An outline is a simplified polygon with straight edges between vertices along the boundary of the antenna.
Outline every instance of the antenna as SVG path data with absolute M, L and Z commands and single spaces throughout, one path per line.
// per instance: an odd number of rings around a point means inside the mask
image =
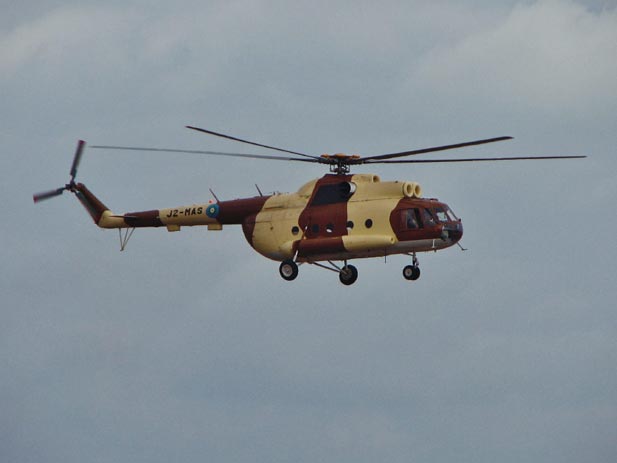
M 217 202 L 217 203 L 221 201 L 219 199 L 211 188 L 209 188 L 209 190 L 210 192 Z

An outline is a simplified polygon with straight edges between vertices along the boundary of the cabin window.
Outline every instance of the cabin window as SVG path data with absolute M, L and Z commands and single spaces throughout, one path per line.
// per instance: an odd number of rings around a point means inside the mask
M 332 233 L 334 230 L 334 225 L 332 223 L 328 223 L 326 226 L 326 232 L 328 233 Z
M 293 226 L 291 230 L 291 231 L 293 235 L 297 235 L 299 232 L 299 227 L 295 226 Z
M 372 219 L 368 218 L 370 219 L 366 219 L 365 224 L 365 226 L 367 229 L 372 227 L 373 223 Z
M 314 233 L 318 233 L 319 231 L 319 225 L 317 224 L 313 224 L 311 228 L 313 232 Z
M 354 224 L 353 221 L 347 221 L 346 226 L 347 229 L 350 230 L 354 228 Z

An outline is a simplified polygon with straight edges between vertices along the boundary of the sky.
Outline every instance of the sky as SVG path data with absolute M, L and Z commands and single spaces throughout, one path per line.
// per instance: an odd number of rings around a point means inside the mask
M 3 2 L 0 20 L 0 189 L 2 200 L 0 279 L 0 460 L 10 462 L 166 462 L 170 461 L 267 462 L 614 462 L 617 455 L 617 349 L 615 211 L 617 196 L 617 5 L 613 0 L 338 1 L 50 1 Z M 70 194 L 34 206 L 31 194 L 66 184 L 76 143 L 131 145 L 273 154 L 186 130 L 193 125 L 315 155 L 340 152 L 373 155 L 506 135 L 514 140 L 447 153 L 453 156 L 588 155 L 585 160 L 359 167 L 354 172 L 378 174 L 384 180 L 419 181 L 426 195 L 447 202 L 464 222 L 463 247 L 418 256 L 423 276 L 414 283 L 401 278 L 406 256 L 355 261 L 360 276 L 354 286 L 343 287 L 334 273 L 304 265 L 293 283 L 280 278 L 277 264 L 252 251 L 238 226 L 211 233 L 201 228 L 137 230 L 122 253 L 115 230 L 100 230 Z M 256 183 L 264 192 L 293 191 L 324 172 L 321 166 L 172 154 L 86 150 L 77 177 L 118 214 L 208 201 L 210 187 L 221 200 L 254 195 Z

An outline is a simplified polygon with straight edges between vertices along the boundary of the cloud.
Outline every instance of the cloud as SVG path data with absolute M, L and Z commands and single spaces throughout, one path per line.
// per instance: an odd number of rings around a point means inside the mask
M 518 5 L 505 17 L 477 30 L 470 30 L 468 35 L 458 42 L 431 50 L 413 72 L 411 86 L 420 89 L 440 89 L 441 101 L 460 98 L 464 94 L 466 104 L 482 105 L 489 104 L 506 106 L 512 109 L 533 109 L 556 115 L 564 111 L 584 111 L 587 116 L 615 109 L 614 84 L 617 79 L 617 61 L 610 58 L 617 55 L 617 10 L 593 12 L 575 2 L 547 0 Z
M 103 38 L 101 34 L 106 31 L 114 31 L 120 41 L 124 32 L 118 12 L 111 8 L 93 7 L 66 7 L 52 11 L 47 15 L 22 24 L 7 32 L 0 39 L 0 67 L 6 79 L 27 66 L 37 63 L 53 73 L 61 73 L 64 65 L 79 62 L 82 66 L 87 67 L 97 62 L 96 58 L 107 45 L 110 50 L 118 43 L 109 43 L 107 33 Z

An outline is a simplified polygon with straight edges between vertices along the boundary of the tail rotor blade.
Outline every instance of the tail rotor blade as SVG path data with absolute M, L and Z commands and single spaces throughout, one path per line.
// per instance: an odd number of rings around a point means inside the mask
M 70 171 L 71 181 L 74 181 L 81 159 L 85 145 L 85 141 L 81 140 L 79 140 L 73 161 L 73 163 Z
M 36 203 L 55 197 L 60 195 L 65 191 L 66 187 L 62 187 L 56 189 L 44 192 L 41 192 L 33 195 L 33 199 L 35 203 Z

